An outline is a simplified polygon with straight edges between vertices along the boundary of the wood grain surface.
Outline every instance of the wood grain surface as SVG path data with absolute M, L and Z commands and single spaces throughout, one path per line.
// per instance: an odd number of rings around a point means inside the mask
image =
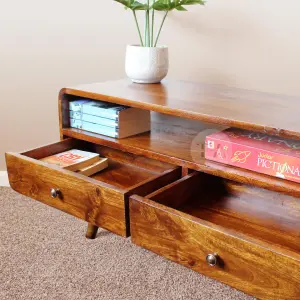
M 199 171 L 244 183 L 249 184 L 295 196 L 300 198 L 300 184 L 278 178 L 239 168 L 226 165 L 211 161 L 205 159 L 203 151 L 204 147 L 201 135 L 201 131 L 197 131 L 189 129 L 180 128 L 180 134 L 172 127 L 161 126 L 161 123 L 153 123 L 151 133 L 147 133 L 138 135 L 124 139 L 116 139 L 78 129 L 70 128 L 66 128 L 62 129 L 62 136 L 67 137 L 71 137 L 91 142 L 92 143 L 104 145 L 139 155 L 141 155 L 187 168 Z
M 105 228 L 120 235 L 125 236 L 129 235 L 128 220 L 128 198 L 133 192 L 138 191 L 140 195 L 145 195 L 179 178 L 181 174 L 181 168 L 162 162 L 156 162 L 148 158 L 141 157 L 105 147 L 96 146 L 79 140 L 67 139 L 60 142 L 45 146 L 19 154 L 7 153 L 6 158 L 9 177 L 11 187 L 18 192 L 82 219 L 93 225 Z M 75 147 L 82 150 L 92 150 L 109 159 L 109 166 L 104 170 L 89 177 L 38 161 L 43 157 L 71 149 Z M 50 193 L 52 188 L 60 190 L 60 197 L 53 199 Z
M 256 242 L 273 249 L 277 252 L 288 253 L 292 253 L 292 255 L 300 255 L 300 238 L 299 234 L 300 228 L 300 203 L 298 198 L 293 197 L 247 185 L 241 184 L 214 176 L 208 175 L 204 173 L 194 172 L 146 196 L 146 198 L 185 213 L 202 220 L 208 221 L 228 229 L 237 234 L 241 233 L 256 240 Z
M 300 267 L 299 242 L 299 221 L 293 225 L 297 228 L 286 227 L 280 223 L 280 215 L 273 221 L 278 228 L 267 227 L 268 230 L 258 234 L 251 235 L 255 230 L 251 224 L 259 225 L 259 221 L 264 222 L 266 226 L 270 220 L 266 209 L 264 213 L 266 217 L 256 219 L 252 212 L 246 213 L 239 205 L 237 201 L 233 204 L 225 199 L 235 199 L 224 194 L 226 190 L 217 185 L 218 179 L 211 181 L 200 175 L 190 175 L 153 193 L 149 196 L 152 200 L 134 195 L 130 199 L 130 216 L 132 241 L 136 244 L 203 274 L 214 278 L 261 299 L 284 300 L 300 299 Z M 206 261 L 206 256 L 211 253 L 218 255 L 218 265 L 214 267 L 209 266 Z M 210 184 L 216 184 L 213 197 L 207 198 L 205 188 Z M 219 203 L 209 215 L 210 207 L 214 202 Z M 285 234 L 295 242 L 290 244 L 284 236 Z M 272 243 L 272 237 L 274 241 L 285 243 L 279 246 Z M 282 239 L 276 239 L 280 234 L 284 235 Z M 203 200 L 203 212 L 201 208 L 201 200 Z M 220 221 L 226 217 L 226 222 Z M 279 232 L 284 228 L 286 232 Z M 247 226 L 251 228 L 246 230 Z
M 205 136 L 212 130 L 220 130 L 229 126 L 248 129 L 286 137 L 300 138 L 300 126 L 297 120 L 297 108 L 300 102 L 294 97 L 281 96 L 220 86 L 180 81 L 166 81 L 161 84 L 145 85 L 135 84 L 125 79 L 123 80 L 84 85 L 72 88 L 62 89 L 59 96 L 60 132 L 61 138 L 70 137 L 108 146 L 124 151 L 153 158 L 154 159 L 229 179 L 300 197 L 300 184 L 246 170 L 209 161 L 204 159 L 204 144 Z M 149 110 L 157 113 L 152 113 L 152 125 L 151 132 L 138 135 L 123 139 L 116 139 L 78 129 L 70 128 L 68 102 L 80 97 L 122 104 Z
M 100 226 L 118 234 L 122 235 L 126 234 L 124 207 L 124 195 L 126 191 L 118 188 L 113 188 L 96 180 L 65 170 L 55 166 L 46 165 L 39 161 L 22 155 L 6 153 L 6 160 L 10 185 L 16 191 L 31 198 L 42 202 L 95 225 Z M 49 193 L 52 188 L 58 189 L 62 192 L 60 197 L 53 199 Z
M 298 115 L 300 99 L 296 97 L 292 97 L 281 95 L 277 95 L 210 84 L 181 81 L 164 81 L 160 84 L 136 84 L 126 79 L 116 81 L 110 81 L 99 83 L 89 84 L 66 88 L 61 90 L 61 97 L 66 94 L 132 106 L 158 112 L 206 122 L 210 122 L 233 127 L 243 128 L 276 135 L 289 137 L 300 138 L 300 124 L 298 121 Z
M 18 192 L 89 222 L 87 237 L 95 238 L 98 225 L 125 237 L 131 233 L 133 242 L 165 257 L 262 299 L 275 300 L 300 300 L 300 184 L 242 169 L 204 160 L 204 138 L 212 130 L 220 130 L 226 127 L 236 127 L 300 140 L 300 124 L 298 117 L 300 98 L 276 95 L 215 85 L 178 81 L 164 81 L 160 84 L 145 85 L 132 83 L 129 79 L 64 88 L 60 92 L 58 104 L 61 142 L 31 150 L 18 154 L 6 153 L 6 161 L 11 187 Z M 69 101 L 83 98 L 106 101 L 152 111 L 152 127 L 150 132 L 123 139 L 116 139 L 70 127 L 69 116 Z M 89 178 L 39 161 L 43 157 L 58 153 L 73 148 L 96 152 L 109 159 L 109 168 Z M 206 258 L 209 253 L 218 255 L 218 264 L 214 267 L 207 265 Z M 50 193 L 51 188 L 60 189 L 59 197 L 52 199 Z

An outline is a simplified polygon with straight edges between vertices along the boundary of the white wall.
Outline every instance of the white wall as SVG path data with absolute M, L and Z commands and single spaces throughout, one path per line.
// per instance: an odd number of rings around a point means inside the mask
M 0 170 L 5 170 L 4 151 L 19 151 L 58 140 L 57 94 L 60 88 L 65 86 L 120 78 L 124 76 L 124 51 L 127 43 L 137 43 L 138 39 L 131 13 L 110 0 L 92 0 L 86 1 L 72 0 L 25 0 L 0 0 L 0 93 Z M 170 46 L 170 78 L 218 83 L 250 89 L 294 95 L 300 95 L 299 79 L 300 75 L 300 20 L 299 16 L 300 4 L 299 0 L 247 0 L 209 0 L 206 7 L 191 7 L 189 12 L 175 12 L 170 15 L 163 32 L 161 42 Z

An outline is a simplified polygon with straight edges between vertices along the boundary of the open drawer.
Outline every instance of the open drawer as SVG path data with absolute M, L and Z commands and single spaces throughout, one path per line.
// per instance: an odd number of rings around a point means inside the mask
M 300 299 L 300 199 L 218 178 L 207 174 L 195 172 L 151 194 L 144 198 L 136 195 L 130 196 L 130 216 L 132 241 L 136 244 L 201 273 L 209 276 L 262 299 L 276 299 L 285 300 Z
M 6 153 L 7 168 L 11 187 L 18 192 L 82 219 L 94 225 L 105 228 L 122 236 L 127 236 L 129 232 L 128 209 L 128 199 L 131 194 L 145 195 L 181 177 L 181 171 L 178 167 L 165 163 L 102 146 L 74 139 L 68 139 L 20 154 Z M 98 153 L 103 157 L 108 157 L 108 168 L 90 177 L 82 175 L 39 161 L 39 159 L 71 149 L 79 149 Z M 51 189 L 59 191 L 55 194 L 51 193 Z

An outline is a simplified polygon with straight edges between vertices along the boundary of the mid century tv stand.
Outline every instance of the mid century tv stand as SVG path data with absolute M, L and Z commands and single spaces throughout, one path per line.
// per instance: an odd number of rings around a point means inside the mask
M 59 97 L 60 142 L 18 154 L 7 152 L 6 157 L 10 184 L 14 190 L 89 222 L 87 237 L 95 238 L 98 226 L 123 236 L 131 236 L 132 242 L 187 267 L 262 299 L 300 300 L 300 184 L 237 168 L 219 164 L 205 160 L 203 154 L 203 139 L 211 129 L 221 129 L 225 127 L 237 127 L 300 140 L 299 99 L 213 85 L 178 81 L 166 81 L 161 84 L 147 85 L 134 84 L 127 80 L 120 80 L 61 89 Z M 110 102 L 152 111 L 152 128 L 150 132 L 123 139 L 116 139 L 77 129 L 70 128 L 68 102 L 79 97 Z M 73 148 L 94 151 L 109 159 L 109 168 L 91 177 L 87 177 L 43 163 L 39 159 Z

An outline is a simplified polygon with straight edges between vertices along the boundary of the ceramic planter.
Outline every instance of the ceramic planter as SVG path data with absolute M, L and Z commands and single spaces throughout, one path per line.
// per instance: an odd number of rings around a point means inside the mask
M 169 64 L 168 53 L 168 48 L 164 46 L 158 47 L 143 47 L 136 45 L 127 45 L 126 56 L 125 70 L 127 75 L 133 82 L 140 83 L 159 83 L 167 75 L 168 71 Z

